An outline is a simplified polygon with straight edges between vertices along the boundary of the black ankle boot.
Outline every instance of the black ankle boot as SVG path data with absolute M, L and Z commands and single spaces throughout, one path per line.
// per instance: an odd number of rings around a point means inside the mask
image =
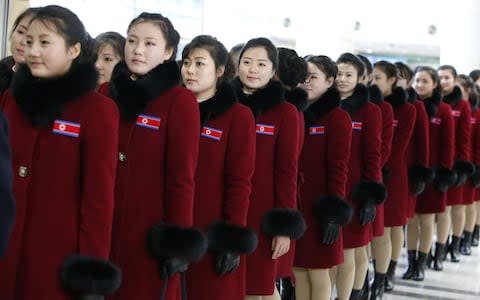
M 414 272 L 413 279 L 413 280 L 418 281 L 423 281 L 424 279 L 425 265 L 427 254 L 428 253 L 418 252 L 418 257 Z
M 445 250 L 445 244 L 442 244 L 437 242 L 435 245 L 435 252 L 433 265 L 433 269 L 437 271 L 442 271 L 443 269 L 443 260 L 442 260 Z
M 280 295 L 282 300 L 295 300 L 295 291 L 294 287 L 291 282 L 291 279 L 289 278 L 284 278 L 280 279 L 281 283 L 281 291 Z
M 385 285 L 385 282 L 386 274 L 383 274 L 375 272 L 375 278 L 371 288 L 370 300 L 381 300 L 383 297 Z
M 409 250 L 407 251 L 408 261 L 408 265 L 407 269 L 404 273 L 402 277 L 402 279 L 411 279 L 413 278 L 416 261 L 416 250 Z
M 396 261 L 391 260 L 389 264 L 389 265 L 385 279 L 385 292 L 389 292 L 393 290 L 394 288 L 394 280 L 397 263 Z
M 447 240 L 446 241 L 444 251 L 442 255 L 442 261 L 446 261 L 447 257 L 448 252 L 449 253 L 451 245 L 451 236 L 448 236 Z
M 463 233 L 463 237 L 460 244 L 460 253 L 463 255 L 470 256 L 471 254 L 471 248 L 472 232 L 464 231 Z
M 349 300 L 359 300 L 360 295 L 361 291 L 362 290 L 352 290 Z
M 475 225 L 472 237 L 471 246 L 476 247 L 478 247 L 479 243 L 480 235 L 480 225 Z
M 369 273 L 368 268 L 366 274 L 365 278 L 364 283 L 361 290 L 360 291 L 358 298 L 360 300 L 368 300 L 368 297 L 370 292 L 369 277 Z
M 460 261 L 460 255 L 459 251 L 460 237 L 454 236 L 452 234 L 452 242 L 451 242 L 449 251 L 451 258 L 451 262 L 455 262 L 456 263 Z
M 433 263 L 432 265 L 434 259 L 433 250 L 431 247 L 430 250 L 427 256 L 426 262 L 426 266 L 427 268 L 431 268 L 433 267 Z

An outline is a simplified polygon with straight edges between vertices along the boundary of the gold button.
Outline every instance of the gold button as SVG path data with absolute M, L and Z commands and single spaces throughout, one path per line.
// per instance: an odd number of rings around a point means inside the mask
M 119 159 L 121 162 L 125 162 L 127 160 L 127 156 L 126 153 L 122 152 L 119 152 Z
M 28 176 L 29 172 L 28 168 L 24 166 L 20 166 L 19 169 L 18 173 L 20 177 L 24 178 Z

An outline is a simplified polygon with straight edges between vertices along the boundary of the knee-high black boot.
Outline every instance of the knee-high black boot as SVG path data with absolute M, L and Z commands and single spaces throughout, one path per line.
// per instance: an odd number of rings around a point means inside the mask
M 418 253 L 418 257 L 414 273 L 413 278 L 413 280 L 418 281 L 423 281 L 424 279 L 425 265 L 427 254 L 419 251 Z
M 289 278 L 282 278 L 281 280 L 280 278 L 282 290 L 280 295 L 282 300 L 295 300 L 295 291 L 294 287 L 291 282 L 291 279 Z
M 471 246 L 472 232 L 465 231 L 464 230 L 462 239 L 460 243 L 460 253 L 463 255 L 470 256 L 471 254 Z
M 443 270 L 443 256 L 445 249 L 445 244 L 442 244 L 437 242 L 435 246 L 435 251 L 433 267 L 434 270 L 441 271 Z
M 409 250 L 407 251 L 408 261 L 408 265 L 407 269 L 404 274 L 403 273 L 402 279 L 411 279 L 413 278 L 416 261 L 416 257 L 417 253 L 416 250 Z
M 460 261 L 460 255 L 459 251 L 460 237 L 459 237 L 452 235 L 452 242 L 451 242 L 449 251 L 451 256 L 451 262 L 455 262 L 456 263 Z
M 375 272 L 375 276 L 374 281 L 371 287 L 371 289 L 370 300 L 381 300 L 383 297 L 385 285 L 385 282 L 386 274 L 383 274 Z
M 471 245 L 474 247 L 478 247 L 479 243 L 480 235 L 480 225 L 475 225 L 472 237 Z
M 393 290 L 394 288 L 394 279 L 397 263 L 398 262 L 391 260 L 389 264 L 389 265 L 385 279 L 385 292 L 389 292 Z

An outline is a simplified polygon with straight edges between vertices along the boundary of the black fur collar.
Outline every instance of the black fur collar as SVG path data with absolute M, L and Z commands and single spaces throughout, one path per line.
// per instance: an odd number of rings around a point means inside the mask
M 126 120 L 135 120 L 138 115 L 143 112 L 148 103 L 179 83 L 180 79 L 180 72 L 177 63 L 173 61 L 167 61 L 154 68 L 146 74 L 134 80 L 131 79 L 131 73 L 128 69 L 126 64 L 123 60 L 115 66 L 112 76 L 110 87 L 110 94 L 117 104 L 119 108 L 122 118 Z
M 337 89 L 333 87 L 331 87 L 314 103 L 309 106 L 304 113 L 305 117 L 305 122 L 308 126 L 312 124 L 317 120 L 332 110 L 340 106 L 340 102 L 341 102 L 339 93 Z
M 472 93 L 470 93 L 468 101 L 469 101 L 472 113 L 477 111 L 479 103 L 478 102 L 478 96 Z
M 7 89 L 10 87 L 11 81 L 14 73 L 12 69 L 15 63 L 12 56 L 8 56 L 0 60 L 0 95 Z
M 240 102 L 245 105 L 249 107 L 256 118 L 265 112 L 279 104 L 285 101 L 284 99 L 285 93 L 284 89 L 279 81 L 272 80 L 263 88 L 256 91 L 252 94 L 248 95 L 243 92 L 243 85 L 237 76 L 233 81 L 234 89 L 237 95 Z
M 289 91 L 285 91 L 285 95 L 286 101 L 292 104 L 296 107 L 298 111 L 302 112 L 307 108 L 308 104 L 308 93 L 304 90 L 298 87 L 295 88 Z
M 382 93 L 378 86 L 374 84 L 368 87 L 369 96 L 369 100 L 373 103 L 378 105 L 385 101 Z
M 341 101 L 341 107 L 351 115 L 352 115 L 357 111 L 364 105 L 369 101 L 369 92 L 367 87 L 362 84 L 357 84 L 354 91 L 353 95 Z
M 415 90 L 411 87 L 409 87 L 406 91 L 408 96 L 407 101 L 412 104 L 419 99 L 419 98 Z
M 453 108 L 462 100 L 462 93 L 459 87 L 457 86 L 456 85 L 451 93 L 443 97 L 443 101 L 447 103 Z
M 407 103 L 407 94 L 405 90 L 401 87 L 394 87 L 392 92 L 389 96 L 385 97 L 385 101 L 386 101 L 391 104 L 394 110 Z
M 432 97 L 424 99 L 422 99 L 428 116 L 429 116 L 429 119 L 432 119 L 436 115 L 438 108 L 439 103 L 440 105 L 441 100 L 441 96 L 439 92 L 438 91 L 434 91 Z
M 217 90 L 215 95 L 211 98 L 200 103 L 199 105 L 201 121 L 202 125 L 206 124 L 209 120 L 214 119 L 221 115 L 225 112 L 233 105 L 238 102 L 233 88 L 230 84 L 226 83 L 222 83 Z
M 33 77 L 29 69 L 26 65 L 20 65 L 13 78 L 12 85 L 13 95 L 17 103 L 26 116 L 33 125 L 42 127 L 51 125 L 53 121 L 61 116 L 65 104 L 75 99 L 96 88 L 98 75 L 93 62 L 77 62 L 72 65 L 71 70 L 65 75 L 59 78 L 51 79 L 41 79 Z

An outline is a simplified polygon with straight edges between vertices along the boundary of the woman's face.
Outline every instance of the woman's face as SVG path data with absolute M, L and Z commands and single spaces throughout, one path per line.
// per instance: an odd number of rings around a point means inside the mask
M 27 32 L 29 24 L 31 20 L 32 16 L 27 14 L 18 24 L 12 34 L 10 38 L 10 51 L 12 55 L 15 62 L 18 63 L 25 63 L 25 36 Z
M 338 90 L 342 99 L 344 99 L 352 95 L 354 91 L 356 86 L 359 82 L 360 78 L 359 79 L 358 73 L 356 69 L 352 64 L 346 63 L 340 63 L 337 65 L 338 69 L 337 76 L 335 81 Z
M 309 102 L 313 102 L 317 100 L 332 86 L 334 81 L 332 77 L 327 79 L 325 73 L 318 68 L 314 63 L 307 62 L 308 66 L 308 72 L 306 81 L 300 86 L 308 93 L 308 98 Z
M 430 98 L 433 94 L 433 92 L 437 85 L 433 80 L 431 75 L 426 71 L 420 71 L 415 74 L 413 83 L 413 87 L 416 92 L 421 99 Z
M 275 74 L 275 70 L 273 68 L 273 63 L 269 58 L 266 49 L 263 47 L 253 47 L 246 50 L 240 60 L 239 69 L 239 78 L 244 86 L 244 91 L 247 93 L 252 93 L 257 90 L 265 87 Z
M 120 55 L 116 52 L 110 44 L 105 44 L 100 47 L 97 54 L 97 58 L 95 66 L 99 73 L 99 80 L 98 85 L 102 84 L 102 83 L 110 81 L 113 70 L 115 66 L 121 59 Z
M 392 86 L 395 79 L 394 77 L 389 78 L 388 79 L 386 74 L 381 68 L 375 67 L 373 71 L 373 79 L 372 84 L 373 84 L 377 85 L 380 90 L 381 91 L 383 96 L 387 96 L 391 94 L 392 92 Z
M 442 94 L 446 95 L 450 94 L 453 90 L 455 86 L 456 81 L 453 75 L 452 71 L 447 69 L 448 70 L 439 70 L 438 73 L 439 80 L 442 90 Z

